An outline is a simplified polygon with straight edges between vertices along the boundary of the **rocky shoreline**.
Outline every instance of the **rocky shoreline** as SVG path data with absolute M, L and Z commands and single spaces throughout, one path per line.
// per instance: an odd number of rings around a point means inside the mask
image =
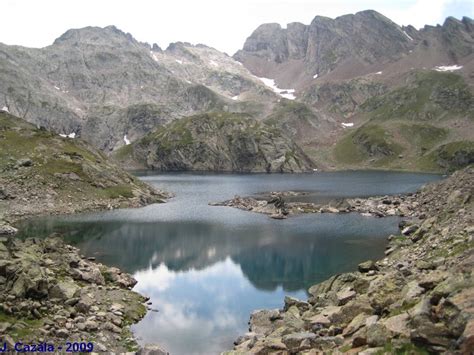
M 288 197 L 294 198 L 295 197 L 310 194 L 307 192 L 283 191 L 278 191 L 263 195 L 242 197 L 237 195 L 232 199 L 221 202 L 212 202 L 208 205 L 215 206 L 226 206 L 257 213 L 265 214 L 274 219 L 284 219 L 293 216 L 306 213 L 345 213 L 356 212 L 366 216 L 380 217 L 393 216 L 409 217 L 417 215 L 417 208 L 418 204 L 416 195 L 411 193 L 406 195 L 392 196 L 382 196 L 365 198 L 356 198 L 336 199 L 327 204 L 319 204 L 308 202 L 289 202 L 285 200 Z
M 400 235 L 390 236 L 385 258 L 376 262 L 370 260 L 360 264 L 359 271 L 337 275 L 309 289 L 310 298 L 306 301 L 286 297 L 283 309 L 255 311 L 251 316 L 249 332 L 236 340 L 234 349 L 223 354 L 293 354 L 346 353 L 350 354 L 429 353 L 471 354 L 474 347 L 474 259 L 473 194 L 474 168 L 465 168 L 443 181 L 425 186 L 421 191 L 411 196 L 346 200 L 347 205 L 336 207 L 331 212 L 341 212 L 356 211 L 373 215 L 399 215 L 411 218 L 402 224 Z M 240 208 L 249 205 L 248 201 L 234 199 L 229 205 Z
M 95 352 L 111 351 L 122 352 L 137 350 L 137 344 L 128 327 L 142 318 L 146 312 L 148 299 L 130 289 L 137 283 L 132 277 L 116 268 L 106 266 L 80 255 L 79 250 L 64 243 L 60 237 L 54 236 L 41 240 L 33 238 L 21 241 L 12 235 L 0 237 L 0 284 L 2 288 L 0 295 L 0 336 L 12 350 L 16 342 L 36 344 L 44 342 L 57 345 L 73 342 L 93 342 Z

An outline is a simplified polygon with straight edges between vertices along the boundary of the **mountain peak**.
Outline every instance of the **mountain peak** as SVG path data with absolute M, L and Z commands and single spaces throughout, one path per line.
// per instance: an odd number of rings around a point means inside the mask
M 113 25 L 110 25 L 105 27 L 89 26 L 81 28 L 68 30 L 54 41 L 54 45 L 67 44 L 76 44 L 83 43 L 103 45 L 112 42 L 137 42 L 130 33 L 126 33 Z

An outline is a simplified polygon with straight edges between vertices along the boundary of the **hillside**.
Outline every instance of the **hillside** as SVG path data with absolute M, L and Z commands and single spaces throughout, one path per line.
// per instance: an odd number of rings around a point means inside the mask
M 470 89 L 461 76 L 455 74 L 432 71 L 414 71 L 407 76 L 405 84 L 390 91 L 385 94 L 368 99 L 358 107 L 358 111 L 353 117 L 353 121 L 359 123 L 338 142 L 334 150 L 335 161 L 346 167 L 382 167 L 396 169 L 439 171 L 448 171 L 455 170 L 474 162 L 474 143 L 472 139 L 474 135 L 474 97 Z
M 0 71 L 2 78 L 0 85 L 0 105 L 8 107 L 11 113 L 58 133 L 69 134 L 73 132 L 99 149 L 108 151 L 125 144 L 125 136 L 132 141 L 142 136 L 155 127 L 184 116 L 216 110 L 265 112 L 267 105 L 271 105 L 277 96 L 245 68 L 226 54 L 202 45 L 194 46 L 184 43 L 173 43 L 165 51 L 157 46 L 139 42 L 130 35 L 112 26 L 103 28 L 91 27 L 69 30 L 47 47 L 38 49 L 0 44 Z
M 193 116 L 176 121 L 153 132 L 136 142 L 117 151 L 114 156 L 122 165 L 129 166 L 135 161 L 147 168 L 165 171 L 196 170 L 207 171 L 260 172 L 298 172 L 311 170 L 314 164 L 295 143 L 283 135 L 279 129 L 261 123 L 244 114 L 214 113 Z
M 107 160 L 104 155 L 79 139 L 65 138 L 34 126 L 16 117 L 4 112 L 0 112 L 0 219 L 13 220 L 27 216 L 52 213 L 69 213 L 87 210 L 120 207 L 142 206 L 149 203 L 162 201 L 167 197 L 166 193 L 157 190 L 135 178 Z

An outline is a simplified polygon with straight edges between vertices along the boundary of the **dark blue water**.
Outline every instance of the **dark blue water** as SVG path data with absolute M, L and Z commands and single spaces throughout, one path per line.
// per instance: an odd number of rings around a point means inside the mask
M 440 179 L 438 175 L 384 172 L 342 172 L 331 173 L 280 175 L 185 174 L 141 175 L 142 180 L 177 194 L 169 203 L 153 205 L 139 209 L 128 209 L 66 217 L 47 218 L 28 222 L 21 228 L 24 235 L 47 235 L 54 231 L 63 233 L 67 241 L 79 247 L 83 253 L 109 265 L 115 265 L 133 274 L 138 281 L 136 290 L 149 296 L 158 312 L 151 312 L 138 324 L 132 328 L 141 343 L 158 343 L 173 354 L 215 354 L 232 347 L 232 341 L 239 335 L 247 331 L 249 314 L 256 309 L 281 307 L 285 294 L 305 299 L 307 287 L 337 273 L 354 270 L 360 261 L 382 257 L 387 235 L 398 232 L 397 218 L 374 218 L 351 214 L 338 215 L 326 214 L 303 215 L 285 220 L 273 220 L 266 216 L 226 207 L 210 207 L 207 202 L 229 199 L 238 194 L 243 196 L 259 192 L 290 190 L 312 191 L 305 199 L 318 202 L 337 197 L 380 195 L 413 192 L 426 182 Z

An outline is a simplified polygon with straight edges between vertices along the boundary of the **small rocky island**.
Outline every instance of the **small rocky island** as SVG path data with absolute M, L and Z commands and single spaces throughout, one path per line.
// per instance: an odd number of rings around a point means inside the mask
M 336 275 L 325 281 L 310 288 L 308 301 L 286 297 L 283 309 L 265 310 L 256 311 L 251 315 L 249 332 L 235 340 L 235 349 L 224 354 L 287 354 L 348 353 L 371 354 L 400 352 L 417 353 L 427 350 L 431 353 L 471 354 L 474 347 L 474 242 L 472 184 L 474 180 L 474 169 L 467 168 L 440 182 L 428 185 L 413 196 L 403 197 L 391 197 L 390 203 L 377 199 L 359 200 L 355 205 L 350 202 L 344 210 L 370 212 L 377 206 L 379 213 L 397 214 L 411 217 L 401 224 L 401 235 L 391 235 L 383 260 L 360 263 L 358 271 Z M 242 208 L 256 202 L 235 199 L 227 204 Z M 260 211 L 259 206 L 253 206 L 249 209 Z M 334 208 L 334 213 L 341 210 Z

